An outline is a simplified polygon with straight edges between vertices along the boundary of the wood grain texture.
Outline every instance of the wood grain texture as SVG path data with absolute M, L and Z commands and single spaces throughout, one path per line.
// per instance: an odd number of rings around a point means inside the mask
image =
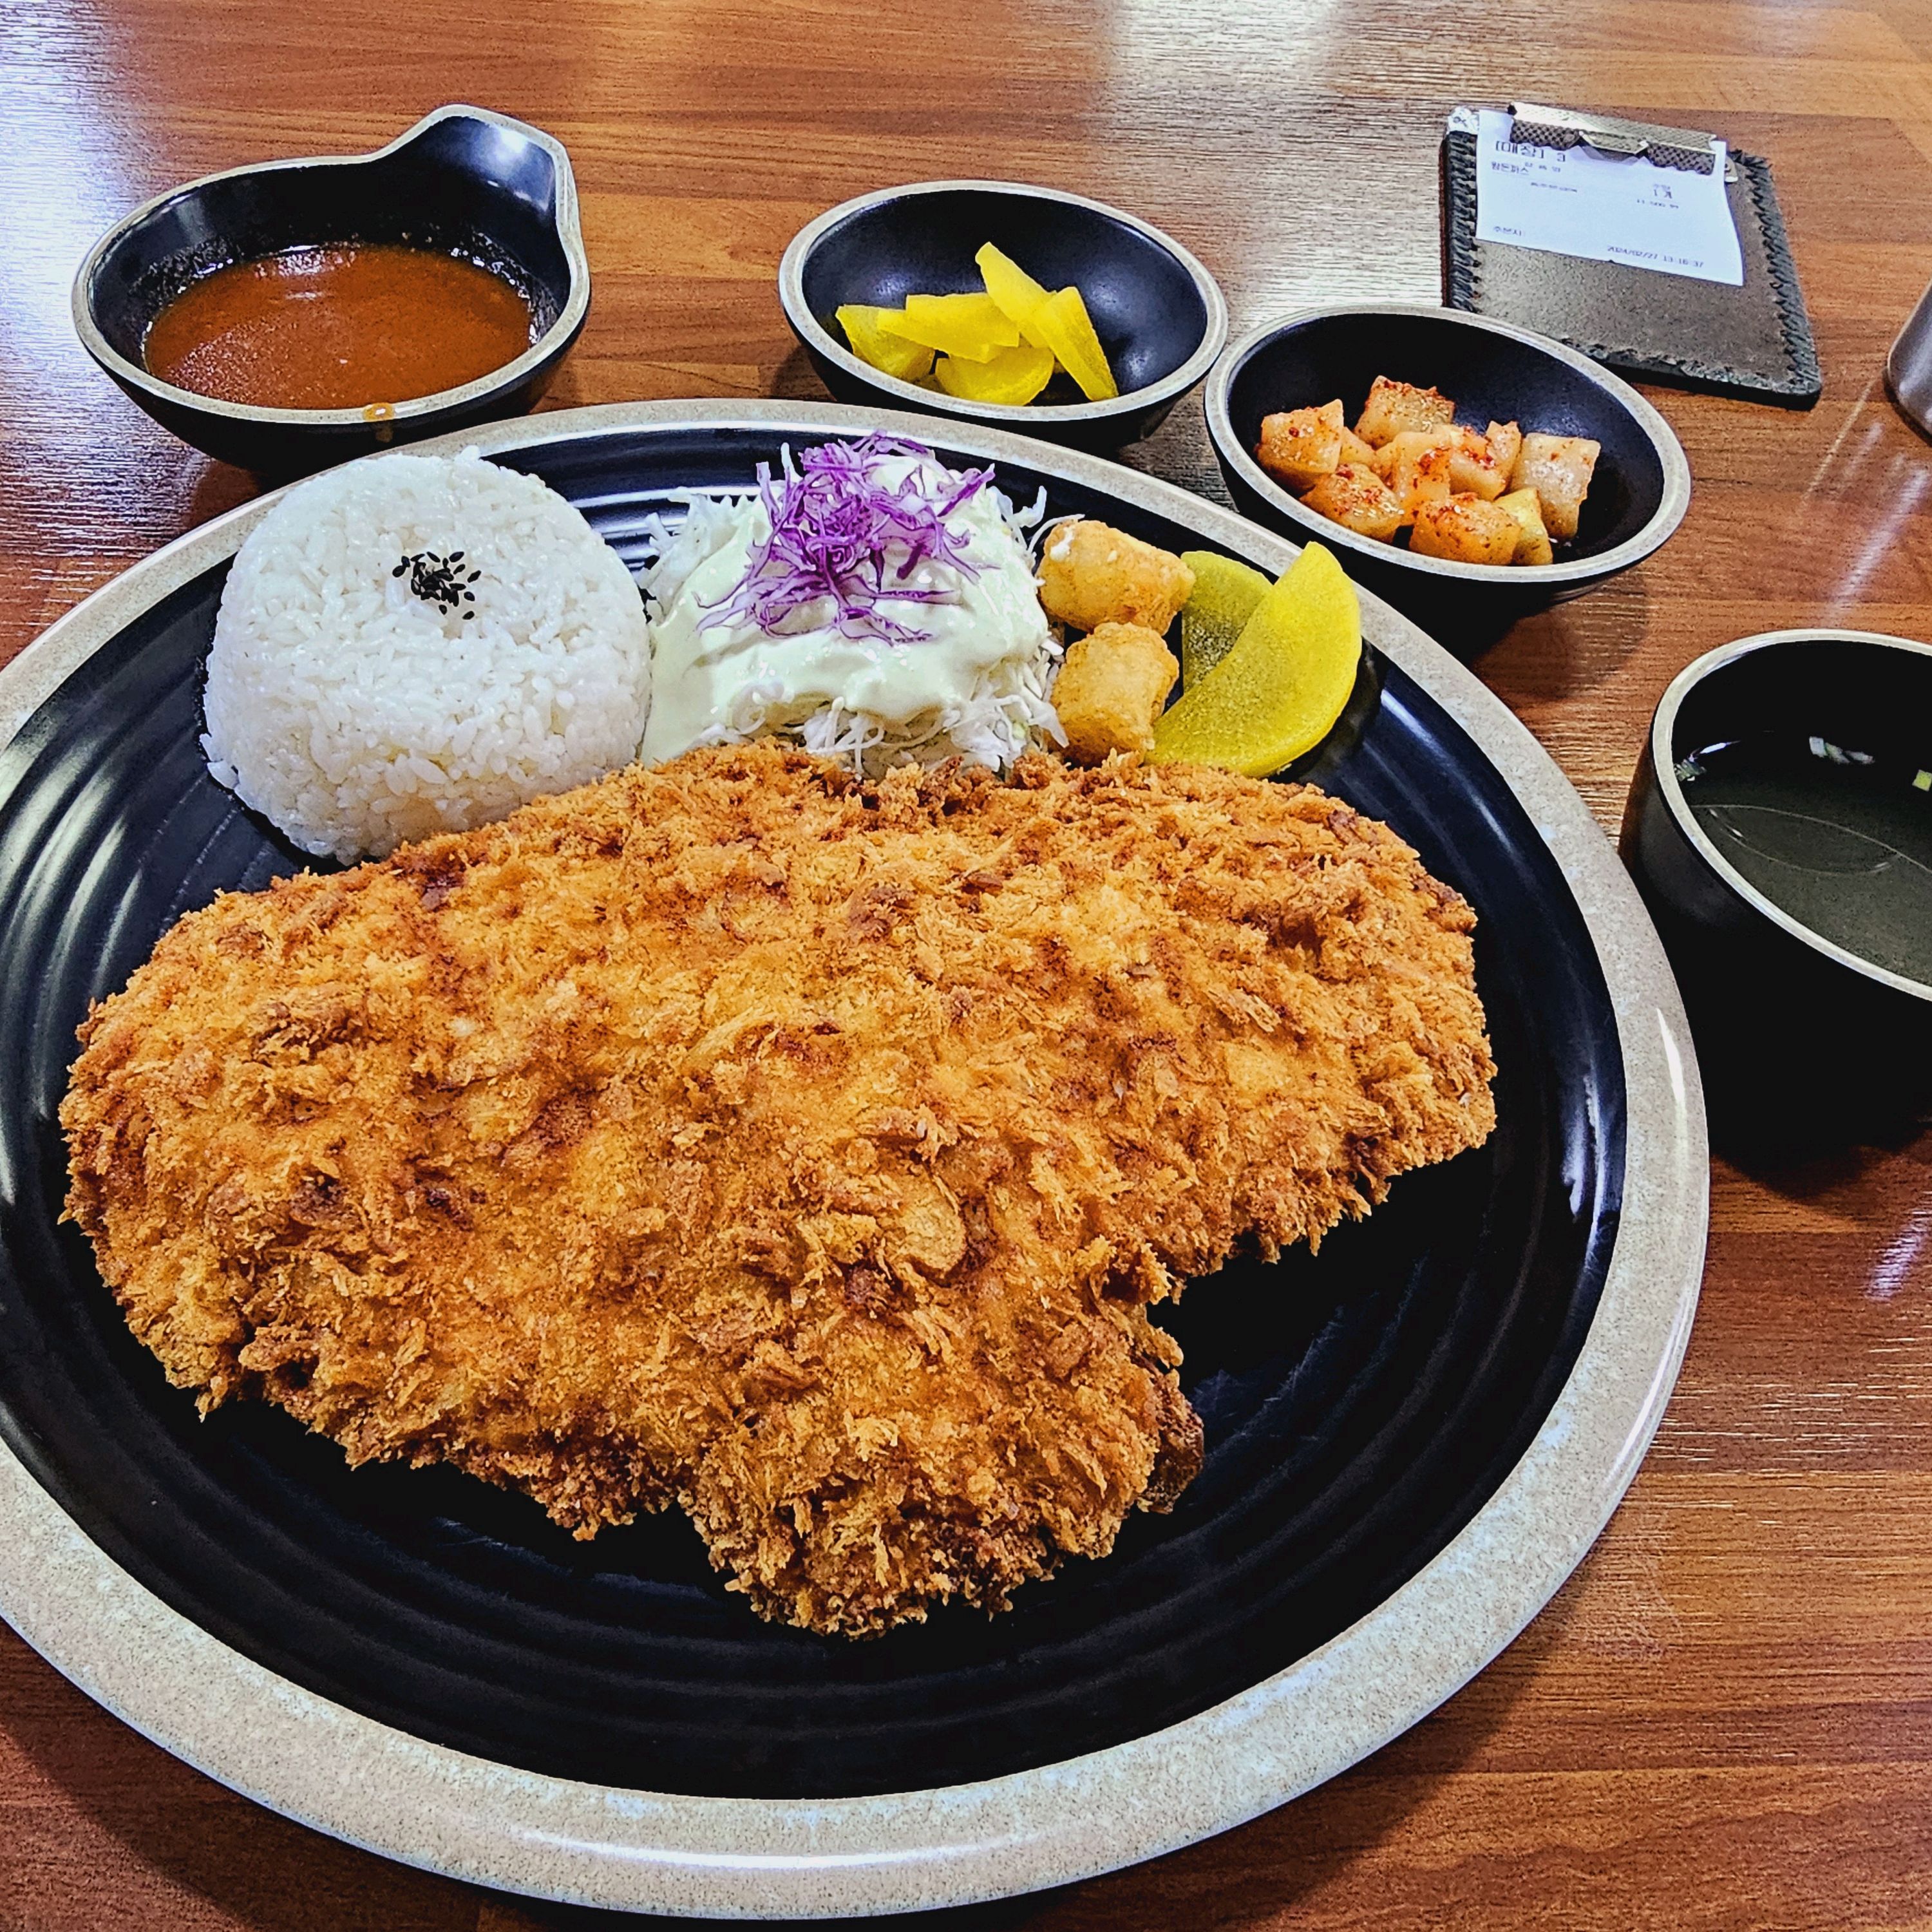
M 0 661 L 122 567 L 254 490 L 161 434 L 92 369 L 71 335 L 67 286 L 88 242 L 134 202 L 189 176 L 265 157 L 373 147 L 446 99 L 477 100 L 540 122 L 570 145 L 579 174 L 597 296 L 554 404 L 652 397 L 820 394 L 782 322 L 772 271 L 790 232 L 824 206 L 874 185 L 944 174 L 1028 177 L 1116 201 L 1183 236 L 1222 281 L 1238 332 L 1304 298 L 1436 296 L 1436 140 L 1450 106 L 1521 94 L 1715 128 L 1772 158 L 1827 376 L 1810 414 L 1654 391 L 1689 452 L 1696 492 L 1682 531 L 1658 556 L 1600 593 L 1520 626 L 1478 662 L 1614 829 L 1652 708 L 1672 674 L 1698 652 L 1750 631 L 1832 621 L 1932 637 L 1932 451 L 1891 411 L 1880 380 L 1885 348 L 1932 274 L 1932 5 L 1690 0 L 1082 0 L 855 9 L 838 0 L 428 0 L 406 8 L 368 0 L 1 0 Z M 1792 1165 L 1717 1168 L 1706 1298 L 1678 1391 L 1649 1461 L 1604 1539 L 1543 1618 L 1462 1696 L 1374 1760 L 1296 1804 L 1191 1851 L 1059 1894 L 948 1918 L 946 1928 L 1687 1928 L 1932 1927 L 1932 1141 Z M 0 1630 L 0 1929 L 33 1932 L 140 1925 L 214 1932 L 505 1932 L 593 1923 L 418 1875 L 314 1836 L 219 1790 L 118 1726 Z M 1196 404 L 1128 460 L 1219 496 Z

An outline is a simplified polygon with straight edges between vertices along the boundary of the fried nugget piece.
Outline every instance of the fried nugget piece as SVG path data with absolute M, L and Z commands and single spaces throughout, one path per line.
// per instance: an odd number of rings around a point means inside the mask
M 1179 675 L 1180 665 L 1160 634 L 1142 626 L 1109 622 L 1070 646 L 1052 692 L 1052 701 L 1067 737 L 1067 754 L 1076 763 L 1095 765 L 1116 751 L 1146 753 L 1152 749 L 1154 725 Z
M 124 991 L 93 1011 L 63 1108 L 76 1220 L 137 1335 L 206 1408 L 245 1396 L 272 1400 L 362 1461 L 446 1462 L 530 1496 L 579 1535 L 674 1502 L 689 1511 L 718 1564 L 761 1615 L 825 1632 L 872 1633 L 953 1598 L 994 1608 L 1070 1553 L 1103 1556 L 1130 1510 L 1167 1507 L 1201 1460 L 1201 1431 L 1174 1376 L 1180 1352 L 1148 1309 L 1246 1243 L 1268 1256 L 1368 1210 L 1401 1172 L 1480 1143 L 1492 1127 L 1491 1061 L 1472 974 L 1469 910 L 1390 832 L 1318 792 L 1192 768 L 1022 760 L 1012 782 L 956 765 L 872 782 L 770 742 L 700 751 L 532 805 L 501 824 L 404 849 L 387 861 L 220 898 L 167 933 Z
M 1094 520 L 1084 519 L 1064 526 L 1049 537 L 1041 558 L 1040 599 L 1049 616 L 1078 631 L 1091 632 L 1106 623 L 1137 624 L 1163 635 L 1193 590 L 1194 572 L 1178 556 Z

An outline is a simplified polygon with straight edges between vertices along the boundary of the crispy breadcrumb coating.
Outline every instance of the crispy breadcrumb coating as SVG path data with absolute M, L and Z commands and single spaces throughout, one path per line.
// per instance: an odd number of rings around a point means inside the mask
M 579 1535 L 677 1502 L 761 1614 L 823 1631 L 875 1632 L 952 1596 L 994 1609 L 1069 1552 L 1104 1555 L 1130 1509 L 1167 1508 L 1200 1462 L 1202 1434 L 1148 1307 L 1248 1240 L 1269 1254 L 1367 1210 L 1400 1172 L 1478 1144 L 1492 1128 L 1491 1061 L 1472 974 L 1469 910 L 1390 832 L 1320 793 L 1185 766 L 1080 771 L 1031 757 L 1010 782 L 957 766 L 868 782 L 769 742 L 697 752 L 530 806 L 500 825 L 406 848 L 386 862 L 221 898 L 170 931 L 124 991 L 92 1012 L 62 1114 L 72 1155 L 70 1205 L 136 1334 L 203 1405 L 264 1396 L 364 1460 L 444 1460 L 530 1496 Z

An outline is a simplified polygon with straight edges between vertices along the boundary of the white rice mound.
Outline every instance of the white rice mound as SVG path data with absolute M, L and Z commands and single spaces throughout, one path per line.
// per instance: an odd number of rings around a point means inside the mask
M 224 587 L 208 670 L 203 748 L 213 775 L 305 851 L 344 860 L 387 855 L 401 843 L 495 821 L 530 800 L 601 778 L 635 759 L 649 710 L 650 657 L 642 599 L 625 565 L 572 506 L 538 479 L 502 468 L 468 451 L 454 458 L 397 455 L 356 463 L 299 484 L 249 535 Z M 475 597 L 451 610 L 416 594 L 396 568 L 406 556 L 461 552 L 462 586 Z

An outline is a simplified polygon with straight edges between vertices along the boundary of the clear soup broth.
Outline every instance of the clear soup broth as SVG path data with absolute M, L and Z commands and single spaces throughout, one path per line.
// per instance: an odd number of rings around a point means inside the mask
M 1703 746 L 1678 761 L 1676 773 L 1696 822 L 1727 861 L 1768 899 L 1820 936 L 1873 964 L 1918 982 L 1932 982 L 1932 732 L 1916 757 L 1793 730 L 1764 730 Z

